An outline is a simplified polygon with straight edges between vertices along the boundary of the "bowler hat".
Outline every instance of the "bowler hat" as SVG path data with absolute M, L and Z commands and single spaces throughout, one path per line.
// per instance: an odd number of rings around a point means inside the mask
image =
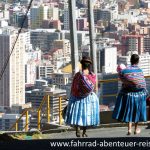
M 92 64 L 92 62 L 90 58 L 91 57 L 84 56 L 80 62 L 81 64 L 85 62 L 87 62 L 91 64 Z

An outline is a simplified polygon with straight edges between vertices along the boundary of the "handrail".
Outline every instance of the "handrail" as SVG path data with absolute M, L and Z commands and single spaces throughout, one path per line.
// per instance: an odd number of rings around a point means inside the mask
M 38 116 L 37 117 L 37 126 L 39 131 L 41 128 L 41 112 L 42 108 L 46 101 L 47 103 L 47 122 L 50 122 L 50 97 L 49 95 L 45 95 L 42 100 L 40 105 L 36 111 Z M 28 131 L 28 127 L 29 123 L 28 118 L 28 111 L 31 110 L 35 110 L 31 108 L 29 108 L 25 110 L 12 126 L 9 130 L 13 129 L 15 126 L 15 130 L 18 131 L 18 124 L 21 119 L 25 114 L 26 116 L 26 123 L 24 127 L 22 128 L 25 129 L 26 133 Z M 64 96 L 59 96 L 59 123 L 61 126 L 62 122 L 62 98 L 66 98 L 66 95 L 62 95 Z
M 40 105 L 37 111 L 41 110 L 44 103 L 45 103 L 46 99 L 45 100 L 46 96 L 44 96 Z
M 120 79 L 118 78 L 114 78 L 116 79 L 112 79 L 100 80 L 99 81 L 100 84 L 107 83 L 120 81 Z M 102 98 L 111 97 L 116 97 L 117 96 L 117 92 L 116 94 L 111 94 L 103 95 L 99 96 Z M 150 78 L 150 76 L 145 76 L 144 75 L 145 79 Z
M 143 76 L 146 78 L 150 78 L 150 76 Z
M 62 97 L 60 95 L 59 100 L 59 125 L 63 124 L 62 123 Z
M 21 115 L 16 121 L 10 128 L 9 130 L 12 130 L 15 126 L 15 130 L 18 131 L 18 124 L 20 120 L 21 120 L 24 115 L 26 115 L 26 119 L 25 130 L 27 133 L 28 129 L 28 124 L 29 126 L 28 120 L 29 116 L 28 118 L 28 111 L 32 109 L 33 108 L 28 108 L 26 109 L 25 109 Z M 23 127 L 23 129 L 24 129 L 24 128 Z
M 37 111 L 38 116 L 38 120 L 37 124 L 38 126 L 38 130 L 42 129 L 41 128 L 41 125 L 40 127 L 41 123 L 41 116 L 40 118 L 41 114 L 41 110 L 43 105 L 46 101 L 47 100 L 47 122 L 50 122 L 50 114 L 49 116 L 50 112 L 50 98 L 48 94 L 48 99 L 46 99 L 46 97 L 45 95 L 38 109 L 38 113 Z M 66 98 L 66 95 L 62 95 L 64 96 L 59 96 L 59 114 L 58 112 L 59 116 L 59 125 L 63 124 L 62 123 L 62 98 Z
M 9 129 L 10 130 L 12 130 L 15 126 L 15 130 L 18 131 L 18 126 L 19 122 L 25 114 L 26 116 L 26 123 L 24 128 L 23 126 L 23 130 L 25 128 L 26 133 L 27 132 L 29 128 L 28 129 L 29 121 L 28 120 L 29 116 L 28 118 L 29 113 L 28 115 L 29 110 L 33 110 L 33 108 L 28 108 L 26 109 L 25 109 L 21 115 L 16 121 Z M 40 114 L 43 105 L 45 102 L 47 100 L 47 119 L 49 123 L 50 119 L 50 115 L 49 117 L 50 111 L 49 97 L 48 95 L 48 99 L 46 99 L 46 96 L 44 96 L 40 105 L 37 111 L 38 113 L 38 129 L 40 129 L 40 123 L 41 125 L 40 121 L 41 122 L 40 118 L 41 112 Z
M 106 83 L 119 81 L 121 80 L 118 78 L 114 78 L 116 79 L 110 79 L 100 80 L 97 82 L 102 83 Z M 148 78 L 150 78 L 150 76 L 143 76 L 147 79 Z
M 50 95 L 45 95 L 43 98 L 39 107 L 36 111 L 38 115 L 38 116 L 37 120 L 38 119 L 37 124 L 39 131 L 41 128 L 41 112 L 42 108 L 46 101 L 47 101 L 47 122 L 50 122 Z M 12 126 L 9 130 L 13 129 L 15 126 L 15 130 L 18 131 L 18 126 L 19 122 L 24 115 L 26 115 L 26 123 L 23 129 L 25 129 L 25 131 L 28 131 L 29 128 L 27 127 L 29 126 L 28 117 L 29 113 L 28 115 L 29 110 L 35 110 L 32 108 L 28 108 L 26 109 L 25 109 L 21 115 Z M 62 123 L 62 100 L 63 98 L 67 98 L 67 96 L 65 95 L 60 96 L 56 94 L 56 95 L 54 96 L 59 97 L 59 113 L 58 111 L 59 115 L 59 125 L 63 124 Z M 109 79 L 103 80 L 99 80 L 100 84 L 114 82 L 121 80 L 118 78 L 115 79 Z M 100 97 L 106 98 L 107 97 L 114 97 L 118 95 L 116 94 L 109 94 L 105 95 L 101 95 Z M 150 76 L 145 76 L 146 80 L 148 78 L 150 78 Z
M 121 79 L 117 78 L 114 78 L 116 79 L 109 79 L 103 80 L 99 80 L 98 83 L 106 83 L 115 82 Z
M 51 96 L 47 95 L 45 96 L 44 96 L 40 105 L 37 111 L 37 122 L 38 130 L 42 129 L 41 128 L 41 111 L 42 107 L 47 100 L 47 122 L 50 122 L 50 97 Z M 48 97 L 47 99 L 45 98 Z
M 48 96 L 47 103 L 47 121 L 50 122 L 50 96 Z
M 109 97 L 116 97 L 118 95 L 116 94 L 109 94 L 105 95 L 100 96 L 104 98 Z

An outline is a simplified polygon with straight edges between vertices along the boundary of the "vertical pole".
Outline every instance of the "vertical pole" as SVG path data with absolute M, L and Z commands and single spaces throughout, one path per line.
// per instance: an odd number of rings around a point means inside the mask
M 92 0 L 88 0 L 88 13 L 89 27 L 90 42 L 90 53 L 93 64 L 93 70 L 96 75 L 96 79 L 97 77 L 97 56 L 96 52 L 97 54 L 96 44 L 95 42 L 96 36 L 94 28 L 94 21 L 93 2 Z M 96 93 L 98 89 L 98 85 L 96 85 Z
M 62 123 L 62 97 L 59 97 L 59 125 L 63 124 Z
M 47 105 L 47 121 L 49 124 L 50 120 L 50 96 L 48 94 Z
M 16 131 L 18 131 L 18 122 L 16 122 L 15 127 Z
M 37 122 L 38 130 L 40 130 L 40 116 L 41 112 L 42 111 L 38 110 L 38 118 Z
M 25 130 L 27 133 L 28 129 L 28 123 L 29 125 L 28 120 L 28 111 L 26 111 L 26 125 Z
M 148 106 L 148 121 L 150 121 L 150 106 Z
M 102 93 L 103 85 L 105 83 L 100 83 L 100 87 L 99 91 L 100 89 L 99 94 L 99 98 L 98 96 L 99 100 L 99 105 L 102 105 L 103 103 L 103 98 L 104 100 L 103 95 L 103 91 Z M 101 93 L 101 94 L 100 95 L 100 93 Z
M 78 70 L 78 48 L 77 35 L 76 20 L 76 10 L 75 8 L 76 4 L 76 0 L 68 0 L 69 6 L 69 12 L 70 28 L 70 35 L 71 49 L 71 53 L 72 69 L 72 75 L 74 75 Z

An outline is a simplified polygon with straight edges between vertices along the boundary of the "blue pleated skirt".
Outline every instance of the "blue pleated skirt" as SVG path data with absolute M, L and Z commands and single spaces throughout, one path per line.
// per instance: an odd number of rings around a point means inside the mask
M 80 98 L 73 96 L 70 97 L 68 104 L 67 111 L 66 109 L 65 123 L 72 126 L 76 125 L 81 126 L 95 126 L 100 124 L 99 109 L 99 100 L 96 94 L 92 92 L 92 93 L 88 95 L 88 96 L 84 98 Z
M 137 92 L 126 92 L 123 90 L 121 90 L 118 95 L 114 111 L 112 117 L 117 120 L 124 122 L 135 122 L 135 123 L 139 122 L 143 122 L 147 121 L 146 106 L 146 98 L 147 94 L 146 90 L 144 90 Z

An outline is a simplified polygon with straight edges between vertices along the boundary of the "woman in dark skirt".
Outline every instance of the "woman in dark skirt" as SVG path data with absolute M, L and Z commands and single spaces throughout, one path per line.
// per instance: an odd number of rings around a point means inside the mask
M 115 107 L 113 114 L 113 118 L 118 120 L 122 122 L 127 122 L 128 124 L 128 133 L 126 134 L 130 135 L 132 132 L 132 125 L 133 121 L 135 123 L 135 127 L 134 134 L 137 134 L 141 132 L 140 128 L 138 128 L 138 123 L 141 122 L 145 122 L 147 121 L 146 110 L 146 97 L 147 95 L 146 84 L 144 76 L 142 70 L 137 66 L 139 62 L 139 57 L 137 54 L 133 54 L 130 60 L 132 65 L 122 70 L 119 76 L 122 82 L 123 82 L 122 87 L 117 97 L 117 99 Z
M 95 87 L 96 79 L 96 78 L 95 74 L 90 71 L 90 67 L 92 63 L 89 57 L 83 57 L 82 61 L 81 59 L 82 70 L 76 73 L 74 77 L 71 89 L 71 95 L 68 104 L 66 112 L 65 121 L 65 123 L 76 128 L 76 136 L 79 137 L 81 136 L 80 130 L 83 129 L 82 136 L 82 137 L 86 137 L 87 136 L 86 131 L 87 127 L 90 126 L 95 126 L 99 125 L 99 100 L 97 96 L 93 91 Z

